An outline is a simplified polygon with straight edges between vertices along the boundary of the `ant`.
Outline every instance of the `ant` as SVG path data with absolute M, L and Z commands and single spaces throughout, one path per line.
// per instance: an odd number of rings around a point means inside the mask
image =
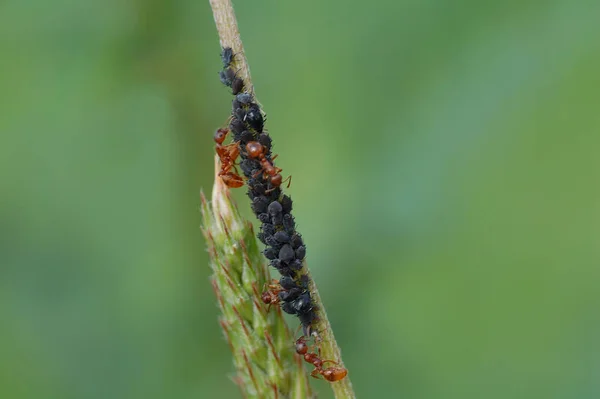
M 320 357 L 321 351 L 319 346 L 318 349 L 319 354 L 309 352 L 309 348 L 306 342 L 307 340 L 303 335 L 296 341 L 295 345 L 296 353 L 302 356 L 306 362 L 312 364 L 315 368 L 311 373 L 311 377 L 318 378 L 319 374 L 326 380 L 330 382 L 334 382 L 342 380 L 347 375 L 348 371 L 344 367 L 338 366 L 333 366 L 323 369 L 323 363 L 333 363 L 337 365 L 338 363 L 331 360 L 322 360 Z
M 218 174 L 226 185 L 231 188 L 237 188 L 244 185 L 244 180 L 239 174 L 235 162 L 239 154 L 239 147 L 237 141 L 227 145 L 222 145 L 225 140 L 229 130 L 224 128 L 220 128 L 215 132 L 214 139 L 216 145 L 215 150 L 221 161 L 221 169 Z M 232 167 L 236 172 L 231 172 Z
M 267 312 L 270 310 L 270 305 L 276 305 L 280 302 L 280 298 L 278 294 L 284 290 L 276 279 L 272 279 L 271 284 L 267 285 L 268 289 L 261 294 L 261 299 L 265 304 L 269 305 Z
M 270 179 L 271 184 L 275 187 L 279 187 L 284 181 L 282 177 L 280 173 L 283 169 L 275 167 L 266 157 L 265 154 L 265 149 L 263 145 L 256 141 L 251 141 L 246 144 L 246 149 L 249 157 L 251 158 L 258 159 L 262 168 L 256 175 L 257 176 L 262 172 L 265 179 L 267 175 L 271 176 Z M 285 181 L 289 181 L 287 187 L 289 188 L 291 181 L 291 175 Z M 273 160 L 278 156 L 276 155 L 271 159 Z

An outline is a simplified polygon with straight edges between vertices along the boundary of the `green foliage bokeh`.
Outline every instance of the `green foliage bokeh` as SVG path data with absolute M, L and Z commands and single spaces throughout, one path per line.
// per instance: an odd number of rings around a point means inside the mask
M 258 97 L 265 108 L 280 167 L 294 176 L 291 189 L 298 226 L 308 244 L 308 263 L 319 286 L 359 398 L 594 398 L 599 396 L 600 262 L 600 93 L 600 3 L 575 0 L 486 2 L 470 1 L 236 1 L 237 14 Z M 213 131 L 227 119 L 231 96 L 218 80 L 219 46 L 208 1 L 81 1 L 6 0 L 0 8 L 0 398 L 237 398 L 237 389 L 228 379 L 232 362 L 217 323 L 217 307 L 208 281 L 209 267 L 200 232 L 199 190 L 210 191 L 213 173 Z M 239 206 L 251 216 L 243 190 L 238 190 Z M 322 397 L 330 397 L 326 382 L 315 383 Z

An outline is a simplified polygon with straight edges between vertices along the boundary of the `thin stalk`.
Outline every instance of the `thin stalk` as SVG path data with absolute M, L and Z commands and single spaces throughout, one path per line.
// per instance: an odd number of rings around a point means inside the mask
M 302 360 L 293 350 L 293 337 L 285 322 L 280 307 L 272 307 L 269 312 L 261 301 L 261 289 L 271 282 L 269 271 L 259 250 L 251 223 L 242 218 L 229 192 L 219 177 L 216 176 L 210 204 L 202 194 L 203 231 L 208 247 L 212 272 L 211 281 L 221 313 L 219 322 L 232 352 L 236 373 L 233 379 L 240 389 L 244 397 L 257 399 L 272 398 L 306 399 L 313 398 Z M 218 161 L 215 169 L 219 171 Z
M 248 64 L 240 36 L 236 17 L 230 0 L 209 0 L 213 11 L 214 18 L 219 36 L 221 48 L 231 47 L 235 55 L 232 65 L 243 80 L 246 89 L 255 95 Z M 336 361 L 343 366 L 340 348 L 336 341 L 326 313 L 325 308 L 313 279 L 309 278 L 309 288 L 312 300 L 317 310 L 317 320 L 313 325 L 314 329 L 318 331 L 321 342 L 322 358 Z M 330 384 L 337 399 L 356 398 L 349 376 L 346 376 L 343 380 Z M 305 262 L 301 273 L 311 276 Z

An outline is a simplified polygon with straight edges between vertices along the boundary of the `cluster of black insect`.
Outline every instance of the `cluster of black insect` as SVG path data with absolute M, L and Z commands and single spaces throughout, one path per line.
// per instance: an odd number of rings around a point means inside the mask
M 272 165 L 272 142 L 270 136 L 264 130 L 264 117 L 252 94 L 244 90 L 244 83 L 231 66 L 234 55 L 231 48 L 223 48 L 221 56 L 224 67 L 220 74 L 222 83 L 230 87 L 235 97 L 232 103 L 232 116 L 228 128 L 233 134 L 234 141 L 238 142 L 241 160 L 240 167 L 247 179 L 248 195 L 252 202 L 251 208 L 261 223 L 260 231 L 258 237 L 265 245 L 264 256 L 270 261 L 270 265 L 279 271 L 281 277 L 279 282 L 282 289 L 278 294 L 282 309 L 287 313 L 298 315 L 307 336 L 311 331 L 310 327 L 315 317 L 315 309 L 308 290 L 308 277 L 299 273 L 303 266 L 306 250 L 301 235 L 296 231 L 294 218 L 291 213 L 292 209 L 292 199 L 282 193 L 280 187 L 273 185 L 258 159 L 249 157 L 246 145 L 253 140 L 259 143 L 264 147 L 264 159 Z

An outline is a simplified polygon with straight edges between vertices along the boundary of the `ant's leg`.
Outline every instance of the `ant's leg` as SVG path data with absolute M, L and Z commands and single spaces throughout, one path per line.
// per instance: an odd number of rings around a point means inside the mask
M 316 368 L 310 373 L 311 377 L 318 379 L 321 374 L 321 370 L 317 368 Z

